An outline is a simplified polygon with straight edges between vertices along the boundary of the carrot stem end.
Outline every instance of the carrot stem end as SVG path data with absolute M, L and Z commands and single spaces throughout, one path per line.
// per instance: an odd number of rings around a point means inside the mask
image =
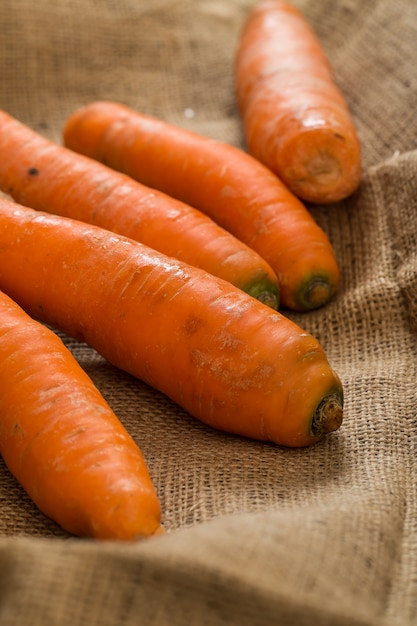
M 329 302 L 335 293 L 335 287 L 325 278 L 319 276 L 314 278 L 308 282 L 301 296 L 301 307 L 305 310 L 311 310 L 319 308 L 323 306 Z
M 319 437 L 337 430 L 341 425 L 343 418 L 343 398 L 340 392 L 335 392 L 326 396 L 325 396 L 317 406 L 313 415 L 311 429 L 314 437 Z

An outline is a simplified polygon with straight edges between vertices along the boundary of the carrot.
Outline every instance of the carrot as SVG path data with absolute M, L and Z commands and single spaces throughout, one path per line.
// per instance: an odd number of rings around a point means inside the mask
M 90 379 L 58 336 L 51 330 L 29 316 L 4 293 L 0 292 L 0 452 L 7 466 L 42 512 L 73 534 L 101 539 L 129 540 L 152 535 L 160 529 L 160 506 L 141 452 Z
M 339 269 L 329 240 L 302 203 L 282 183 L 274 174 L 252 157 L 236 147 L 210 139 L 151 117 L 142 115 L 125 106 L 110 102 L 96 102 L 85 106 L 71 115 L 64 128 L 64 142 L 69 148 L 97 159 L 149 186 L 158 189 L 199 209 L 256 251 L 268 262 L 279 278 L 281 304 L 285 307 L 301 311 L 316 308 L 327 303 L 335 294 L 339 281 Z
M 236 51 L 234 68 L 237 100 L 243 121 L 248 151 L 279 176 L 295 194 L 304 200 L 316 203 L 336 202 L 350 195 L 359 186 L 361 175 L 361 151 L 360 142 L 345 99 L 336 83 L 333 71 L 316 35 L 302 14 L 289 3 L 276 0 L 263 0 L 256 5 L 249 14 L 242 30 Z
M 279 286 L 276 274 L 262 257 L 196 209 L 157 191 L 150 189 L 126 176 L 52 142 L 0 110 L 0 152 L 8 157 L 0 160 L 0 189 L 23 205 L 94 224 L 137 240 L 166 254 L 202 268 L 230 282 L 272 308 L 279 308 Z
M 272 310 L 227 282 L 204 271 L 166 256 L 130 239 L 82 222 L 33 210 L 4 199 L 0 203 L 0 287 L 20 304 L 29 314 L 79 340 L 84 340 L 111 363 L 159 390 L 196 418 L 214 428 L 259 440 L 265 440 L 288 446 L 307 446 L 339 427 L 343 416 L 343 392 L 340 380 L 331 367 L 323 349 L 315 338 L 277 311 Z

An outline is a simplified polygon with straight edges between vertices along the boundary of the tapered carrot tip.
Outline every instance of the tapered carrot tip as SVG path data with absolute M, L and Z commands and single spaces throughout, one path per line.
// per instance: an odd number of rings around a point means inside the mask
M 312 420 L 312 434 L 315 436 L 320 437 L 334 431 L 338 430 L 342 423 L 343 419 L 343 398 L 341 393 L 333 393 L 323 398 L 315 410 Z

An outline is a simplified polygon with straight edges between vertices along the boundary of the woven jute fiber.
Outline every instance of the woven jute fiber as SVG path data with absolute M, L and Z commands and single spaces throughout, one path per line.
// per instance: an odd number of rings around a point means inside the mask
M 413 0 L 294 0 L 317 32 L 330 59 L 357 126 L 363 146 L 364 173 L 360 190 L 347 200 L 334 205 L 309 207 L 334 244 L 343 277 L 337 298 L 318 312 L 288 315 L 318 338 L 343 382 L 345 393 L 345 420 L 340 430 L 312 448 L 291 450 L 231 436 L 202 425 L 160 393 L 115 368 L 86 345 L 63 338 L 138 443 L 146 459 L 161 502 L 165 536 L 128 545 L 73 538 L 40 513 L 2 463 L 0 469 L 0 624 L 6 626 L 270 626 L 415 626 L 417 622 L 417 149 L 417 3 Z M 243 130 L 236 109 L 232 65 L 242 21 L 255 2 L 244 0 L 0 0 L 0 108 L 60 144 L 63 122 L 75 108 L 95 99 L 113 99 L 176 124 L 244 148 Z

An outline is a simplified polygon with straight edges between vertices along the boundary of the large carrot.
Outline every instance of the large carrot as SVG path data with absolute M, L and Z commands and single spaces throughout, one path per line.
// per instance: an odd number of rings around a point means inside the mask
M 265 306 L 229 283 L 204 271 L 168 257 L 132 240 L 91 225 L 23 207 L 4 199 L 0 204 L 0 287 L 13 298 L 31 315 L 92 346 L 110 362 L 161 391 L 198 419 L 213 427 L 255 439 L 272 441 L 286 446 L 303 446 L 314 443 L 326 433 L 338 428 L 342 420 L 342 386 L 317 340 L 281 314 Z
M 160 506 L 143 457 L 139 449 L 93 383 L 58 336 L 50 329 L 29 317 L 19 306 L 4 293 L 0 292 L 0 452 L 7 466 L 35 503 L 44 513 L 73 534 L 101 539 L 130 540 L 151 535 L 160 530 Z
M 316 35 L 300 11 L 289 3 L 276 0 L 262 0 L 252 9 L 243 27 L 235 58 L 235 76 L 237 99 L 243 122 L 248 150 L 282 179 L 296 195 L 307 201 L 322 203 L 339 201 L 352 193 L 359 186 L 361 174 L 361 150 L 358 136 L 344 97 L 336 83 L 333 71 Z
M 202 213 L 191 207 L 162 193 L 149 188 L 105 166 L 54 143 L 0 110 L 0 153 L 5 156 L 0 161 L 0 189 L 11 196 L 18 202 L 33 208 L 85 221 L 128 236 L 164 253 L 206 270 L 230 282 L 273 308 L 277 308 L 279 303 L 279 286 L 276 274 L 261 256 Z
M 208 215 L 263 256 L 279 277 L 281 304 L 289 308 L 299 310 L 313 309 L 326 303 L 335 294 L 339 280 L 339 271 L 333 250 L 324 232 L 316 223 L 304 205 L 265 167 L 252 157 L 236 147 L 210 139 L 151 117 L 142 115 L 125 106 L 110 102 L 96 102 L 85 106 L 71 115 L 64 128 L 64 141 L 68 147 L 104 162 L 149 186 L 159 189 L 197 208 Z

